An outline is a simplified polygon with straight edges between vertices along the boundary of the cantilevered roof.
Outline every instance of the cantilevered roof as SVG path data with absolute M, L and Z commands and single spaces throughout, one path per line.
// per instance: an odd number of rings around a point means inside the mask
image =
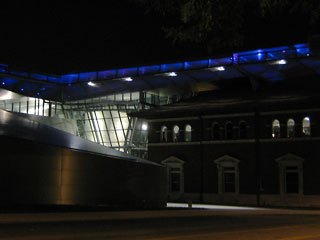
M 222 87 L 228 87 L 229 81 L 233 82 L 238 79 L 249 78 L 253 88 L 259 86 L 260 82 L 274 82 L 297 77 L 302 78 L 312 76 L 319 76 L 320 72 L 320 59 L 313 56 L 307 44 L 295 44 L 297 45 L 265 49 L 260 49 L 251 51 L 235 53 L 231 56 L 217 59 L 212 58 L 208 59 L 146 66 L 90 72 L 68 74 L 62 75 L 50 75 L 17 71 L 4 64 L 0 64 L 0 87 L 27 96 L 36 97 L 49 100 L 62 101 L 75 100 L 118 93 L 123 93 L 133 91 L 144 91 L 165 88 L 175 89 L 179 92 L 185 90 L 197 91 L 218 89 Z

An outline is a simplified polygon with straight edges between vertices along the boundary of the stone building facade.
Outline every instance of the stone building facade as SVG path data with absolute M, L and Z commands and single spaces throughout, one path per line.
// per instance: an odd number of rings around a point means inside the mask
M 320 167 L 320 130 L 318 126 L 320 119 L 320 109 L 317 105 L 317 97 L 309 93 L 282 95 L 267 94 L 262 97 L 256 96 L 245 99 L 244 97 L 211 99 L 199 97 L 186 103 L 182 103 L 138 113 L 148 119 L 149 127 L 148 148 L 150 160 L 167 165 L 167 188 L 169 201 L 187 201 L 223 204 L 229 204 L 271 206 L 301 206 L 320 207 L 320 179 L 317 174 Z

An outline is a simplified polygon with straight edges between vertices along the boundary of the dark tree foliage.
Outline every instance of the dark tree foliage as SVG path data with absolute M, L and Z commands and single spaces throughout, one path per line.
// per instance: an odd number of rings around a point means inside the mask
M 252 41 L 259 38 L 259 34 L 266 38 L 268 31 L 272 31 L 271 28 L 279 32 L 280 37 L 293 37 L 299 33 L 288 33 L 291 31 L 301 31 L 301 34 L 307 35 L 319 32 L 320 0 L 217 0 L 178 0 L 174 1 L 170 0 L 132 0 L 136 3 L 144 7 L 148 13 L 152 12 L 163 16 L 163 24 L 162 28 L 165 32 L 167 37 L 173 40 L 173 42 L 188 42 L 205 45 L 210 55 L 216 48 L 223 49 L 232 49 L 243 46 L 246 41 Z

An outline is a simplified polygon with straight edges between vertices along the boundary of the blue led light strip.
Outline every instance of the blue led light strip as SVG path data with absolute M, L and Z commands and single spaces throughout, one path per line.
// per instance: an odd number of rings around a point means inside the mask
M 310 56 L 311 54 L 308 44 L 298 44 L 291 46 L 286 46 L 264 49 L 259 49 L 250 51 L 235 53 L 230 57 L 215 59 L 210 59 L 194 61 L 189 61 L 174 63 L 128 68 L 91 72 L 67 74 L 59 76 L 52 76 L 40 74 L 15 71 L 11 70 L 6 64 L 0 64 L 0 73 L 10 74 L 12 76 L 17 76 L 42 81 L 60 84 L 87 83 L 91 81 L 110 80 L 120 78 L 125 78 L 144 75 L 150 75 L 169 72 L 183 71 L 196 69 L 209 68 L 219 66 L 223 66 L 235 64 L 242 64 L 276 60 L 306 57 Z

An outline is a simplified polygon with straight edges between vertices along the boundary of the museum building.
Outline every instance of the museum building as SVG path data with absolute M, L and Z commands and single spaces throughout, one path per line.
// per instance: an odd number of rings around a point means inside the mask
M 319 93 L 317 89 L 319 78 L 319 59 L 314 56 L 313 63 L 311 68 L 298 58 L 288 60 L 267 61 L 263 64 L 259 63 L 253 63 L 240 67 L 250 69 L 255 68 L 258 72 L 229 80 L 227 84 L 217 82 L 214 90 L 200 92 L 190 99 L 171 104 L 133 113 L 132 116 L 148 119 L 148 151 L 149 159 L 167 166 L 167 188 L 169 201 L 198 202 L 221 204 L 229 204 L 271 206 L 320 207 L 320 180 L 318 176 L 319 163 L 320 131 L 319 125 L 320 119 Z
M 319 80 L 320 58 L 314 45 L 297 44 L 286 46 L 235 53 L 231 56 L 152 65 L 58 75 L 35 73 L 0 63 L 0 131 L 3 154 L 1 160 L 3 164 L 0 187 L 3 193 L 0 197 L 0 204 L 37 204 L 134 206 L 163 207 L 166 201 L 189 201 L 228 204 L 314 206 L 320 205 L 317 171 L 318 167 L 319 117 L 318 95 L 315 83 Z

